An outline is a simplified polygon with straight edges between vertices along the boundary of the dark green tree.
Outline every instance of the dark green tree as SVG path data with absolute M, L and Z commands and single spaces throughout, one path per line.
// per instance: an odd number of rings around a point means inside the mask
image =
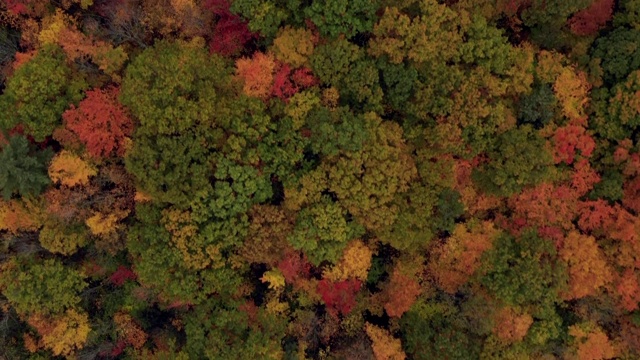
M 26 196 L 31 195 L 38 196 L 51 182 L 47 174 L 48 165 L 53 153 L 49 150 L 36 150 L 24 136 L 11 136 L 8 143 L 3 146 L 0 155 L 0 189 L 4 198 L 8 199 L 14 195 Z
M 519 127 L 509 130 L 499 135 L 492 150 L 488 152 L 489 162 L 481 167 L 472 174 L 473 179 L 481 188 L 490 193 L 503 196 L 507 196 L 515 193 L 528 186 L 537 184 L 552 176 L 553 157 L 545 145 L 545 140 L 529 125 Z

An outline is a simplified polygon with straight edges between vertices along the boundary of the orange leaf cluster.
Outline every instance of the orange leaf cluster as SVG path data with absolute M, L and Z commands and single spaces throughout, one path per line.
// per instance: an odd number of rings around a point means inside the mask
M 422 292 L 422 289 L 420 285 L 416 280 L 395 268 L 388 284 L 385 288 L 384 293 L 388 299 L 384 305 L 384 309 L 389 316 L 400 318 L 404 313 L 410 309 Z
M 615 357 L 617 352 L 615 348 L 605 333 L 600 328 L 587 324 L 586 326 L 574 325 L 569 327 L 569 335 L 573 336 L 577 344 L 576 355 L 575 359 L 582 360 L 597 360 L 610 359 Z
M 492 247 L 493 237 L 498 233 L 491 222 L 484 222 L 468 228 L 463 224 L 456 225 L 452 235 L 444 245 L 436 247 L 432 253 L 433 259 L 430 263 L 430 270 L 440 288 L 445 291 L 451 294 L 455 293 L 461 285 L 465 284 L 469 278 L 479 267 L 482 254 Z
M 93 156 L 98 157 L 109 156 L 114 153 L 120 156 L 124 154 L 126 138 L 133 133 L 133 123 L 126 111 L 119 103 L 117 99 L 119 92 L 118 88 L 111 87 L 104 90 L 96 89 L 87 91 L 85 100 L 81 101 L 78 107 L 73 106 L 62 115 L 67 128 L 74 132 L 86 146 L 89 153 Z
M 126 343 L 132 345 L 136 349 L 140 349 L 144 345 L 147 340 L 148 336 L 140 326 L 134 320 L 129 314 L 123 312 L 119 312 L 114 315 L 114 323 L 116 324 L 117 330 L 119 334 L 123 339 Z
M 583 235 L 576 231 L 571 231 L 565 239 L 562 247 L 559 252 L 560 258 L 568 264 L 569 282 L 569 291 L 563 296 L 568 300 L 581 298 L 587 296 L 595 295 L 600 288 L 612 281 L 612 273 L 601 250 L 598 246 L 594 237 Z
M 274 79 L 274 73 L 276 66 L 275 60 L 271 54 L 265 54 L 261 52 L 257 52 L 250 58 L 242 58 L 237 60 L 236 65 L 236 75 L 244 82 L 243 91 L 246 95 L 265 99 L 270 95 Z
M 511 343 L 522 341 L 526 335 L 533 322 L 532 316 L 526 313 L 521 313 L 510 307 L 506 307 L 499 310 L 496 316 L 496 322 L 493 331 L 498 338 L 506 342 Z

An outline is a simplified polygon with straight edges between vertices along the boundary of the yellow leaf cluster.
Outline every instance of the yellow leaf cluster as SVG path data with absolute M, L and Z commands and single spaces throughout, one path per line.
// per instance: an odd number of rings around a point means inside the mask
M 57 253 L 65 255 L 70 255 L 76 252 L 80 248 L 87 244 L 87 238 L 84 229 L 79 229 L 75 227 L 71 227 L 66 224 L 51 220 L 44 223 L 44 225 L 39 234 L 39 242 L 44 248 L 53 253 Z
M 57 9 L 55 13 L 49 17 L 45 18 L 43 21 L 43 28 L 38 35 L 38 39 L 41 44 L 49 44 L 58 43 L 59 38 L 60 34 L 72 21 L 70 17 L 64 13 L 62 9 Z
M 49 176 L 54 182 L 58 182 L 66 186 L 72 187 L 78 185 L 85 185 L 89 183 L 89 178 L 97 174 L 95 167 L 69 151 L 63 150 L 54 157 L 49 167 Z
M 589 93 L 591 86 L 585 73 L 569 67 L 563 69 L 557 78 L 554 83 L 554 91 L 562 106 L 563 112 L 566 117 L 573 120 L 584 118 L 586 115 L 585 109 L 589 99 Z
M 371 263 L 371 259 L 373 254 L 372 250 L 367 247 L 361 240 L 356 240 L 351 242 L 347 248 L 345 249 L 341 260 L 339 263 L 329 270 L 324 272 L 323 277 L 332 281 L 335 282 L 346 280 L 350 278 L 355 278 L 364 281 L 366 280 Z
M 80 313 L 72 309 L 68 309 L 64 314 L 59 317 L 51 319 L 39 314 L 35 314 L 29 318 L 28 323 L 36 329 L 41 337 L 39 345 L 47 349 L 51 350 L 54 355 L 59 356 L 69 356 L 74 354 L 76 350 L 82 349 L 86 341 L 91 330 L 89 323 L 89 319 L 87 313 Z
M 274 40 L 274 44 L 273 51 L 277 59 L 290 65 L 294 68 L 297 68 L 303 65 L 312 54 L 314 49 L 313 36 L 312 32 L 310 30 L 299 28 L 298 29 L 286 26 Z
M 172 236 L 172 242 L 182 255 L 185 265 L 193 269 L 200 270 L 205 268 L 210 265 L 212 260 L 217 260 L 221 259 L 220 254 L 213 248 L 204 249 L 198 240 L 199 234 L 199 230 L 197 225 L 193 223 L 190 212 L 172 208 L 163 210 L 161 223 Z
M 282 289 L 285 285 L 285 279 L 281 272 L 277 269 L 266 271 L 260 279 L 264 283 L 269 283 L 268 288 L 271 289 Z
M 16 234 L 21 231 L 35 231 L 42 226 L 41 215 L 41 208 L 37 202 L 31 200 L 23 199 L 21 201 L 15 200 L 6 201 L 0 200 L 0 230 L 6 230 L 13 234 Z
M 123 210 L 119 211 L 115 211 L 108 214 L 104 214 L 100 212 L 96 212 L 93 216 L 89 217 L 85 222 L 89 229 L 92 234 L 98 236 L 107 235 L 114 232 L 118 230 L 119 226 L 118 222 L 123 219 L 129 214 L 129 210 Z
M 376 360 L 403 360 L 406 358 L 406 354 L 402 351 L 401 341 L 390 335 L 388 331 L 366 322 L 365 326 L 365 330 L 372 342 L 372 347 Z
M 538 54 L 536 67 L 535 71 L 538 78 L 545 83 L 553 84 L 564 68 L 564 65 L 567 61 L 566 57 L 559 53 L 545 50 L 541 50 Z

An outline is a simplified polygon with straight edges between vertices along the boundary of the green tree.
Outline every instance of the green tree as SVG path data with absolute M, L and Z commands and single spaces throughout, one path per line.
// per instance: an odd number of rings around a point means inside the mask
M 79 294 L 87 285 L 81 273 L 57 260 L 46 260 L 42 262 L 37 262 L 26 260 L 16 259 L 5 265 L 0 278 L 0 285 L 3 294 L 19 314 L 41 313 L 47 315 L 61 315 L 65 310 L 75 308 L 81 301 Z
M 553 157 L 545 145 L 545 140 L 534 130 L 528 124 L 505 132 L 499 135 L 492 150 L 488 152 L 489 162 L 473 172 L 472 176 L 475 182 L 487 192 L 498 195 L 507 196 L 518 192 L 524 187 L 537 184 L 552 176 Z
M 538 304 L 549 305 L 560 301 L 559 292 L 566 283 L 567 277 L 564 264 L 557 259 L 557 252 L 554 244 L 550 240 L 542 238 L 533 230 L 527 230 L 517 238 L 505 233 L 496 238 L 493 248 L 484 254 L 483 263 L 486 269 L 480 282 L 499 299 L 510 305 L 517 306 L 532 304 Z
M 38 196 L 51 182 L 47 174 L 48 164 L 53 153 L 49 150 L 36 150 L 24 136 L 12 136 L 7 144 L 2 149 L 0 153 L 0 189 L 4 198 L 8 199 L 15 195 L 25 196 L 30 195 Z
M 331 0 L 323 2 L 311 2 L 311 5 L 304 10 L 305 13 L 318 28 L 322 35 L 330 37 L 336 37 L 343 33 L 348 39 L 359 33 L 369 32 L 372 29 L 377 9 L 377 1 L 373 0 L 355 0 L 351 1 Z
M 162 209 L 152 204 L 143 204 L 136 207 L 136 222 L 128 229 L 127 248 L 135 260 L 136 266 L 135 270 L 141 283 L 151 288 L 165 303 L 180 302 L 198 304 L 215 293 L 227 296 L 236 291 L 241 281 L 240 275 L 229 267 L 224 250 L 229 245 L 224 243 L 225 239 L 235 239 L 239 243 L 246 235 L 249 220 L 223 223 L 219 222 L 211 222 L 204 228 L 200 228 L 196 221 L 187 217 L 185 221 L 178 221 L 178 218 L 163 215 Z
M 303 250 L 311 262 L 317 266 L 324 261 L 328 261 L 334 264 L 338 262 L 343 251 L 351 240 L 361 236 L 364 232 L 362 227 L 352 221 L 348 221 L 346 217 L 347 213 L 339 204 L 334 202 L 328 196 L 323 196 L 320 202 L 311 205 L 302 209 L 298 214 L 294 231 L 288 239 L 295 249 Z
M 237 303 L 224 303 L 214 298 L 199 306 L 184 319 L 187 338 L 184 350 L 191 358 L 222 359 L 282 359 L 284 355 L 281 344 L 284 337 L 287 322 L 285 317 L 260 309 L 256 309 L 256 314 L 252 317 L 246 312 L 238 309 Z
M 600 59 L 603 72 L 603 79 L 607 85 L 612 86 L 624 79 L 633 71 L 640 68 L 640 30 L 636 29 L 628 29 L 624 27 L 619 27 L 606 35 L 597 39 L 594 43 L 591 55 L 592 59 Z
M 216 105 L 220 98 L 230 91 L 230 80 L 231 70 L 218 55 L 209 55 L 201 43 L 194 40 L 190 43 L 180 41 L 172 42 L 164 40 L 156 42 L 153 47 L 148 48 L 135 58 L 126 69 L 122 85 L 120 98 L 123 104 L 128 107 L 139 122 L 135 136 L 150 135 L 167 135 L 180 134 L 199 126 L 207 128 L 215 126 Z
M 64 52 L 57 45 L 45 45 L 35 56 L 26 63 L 18 68 L 7 82 L 5 91 L 0 98 L 0 111 L 3 115 L 0 119 L 0 128 L 7 130 L 21 123 L 25 128 L 27 134 L 32 135 L 36 141 L 42 141 L 53 132 L 54 128 L 61 123 L 61 116 L 65 109 L 72 103 L 76 104 L 83 98 L 83 90 L 88 86 L 85 82 L 67 63 Z

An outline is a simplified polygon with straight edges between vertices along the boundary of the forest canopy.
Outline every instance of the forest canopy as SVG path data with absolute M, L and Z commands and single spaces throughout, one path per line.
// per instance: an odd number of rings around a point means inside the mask
M 640 359 L 640 0 L 3 0 L 0 6 L 0 359 L 461 359 Z

